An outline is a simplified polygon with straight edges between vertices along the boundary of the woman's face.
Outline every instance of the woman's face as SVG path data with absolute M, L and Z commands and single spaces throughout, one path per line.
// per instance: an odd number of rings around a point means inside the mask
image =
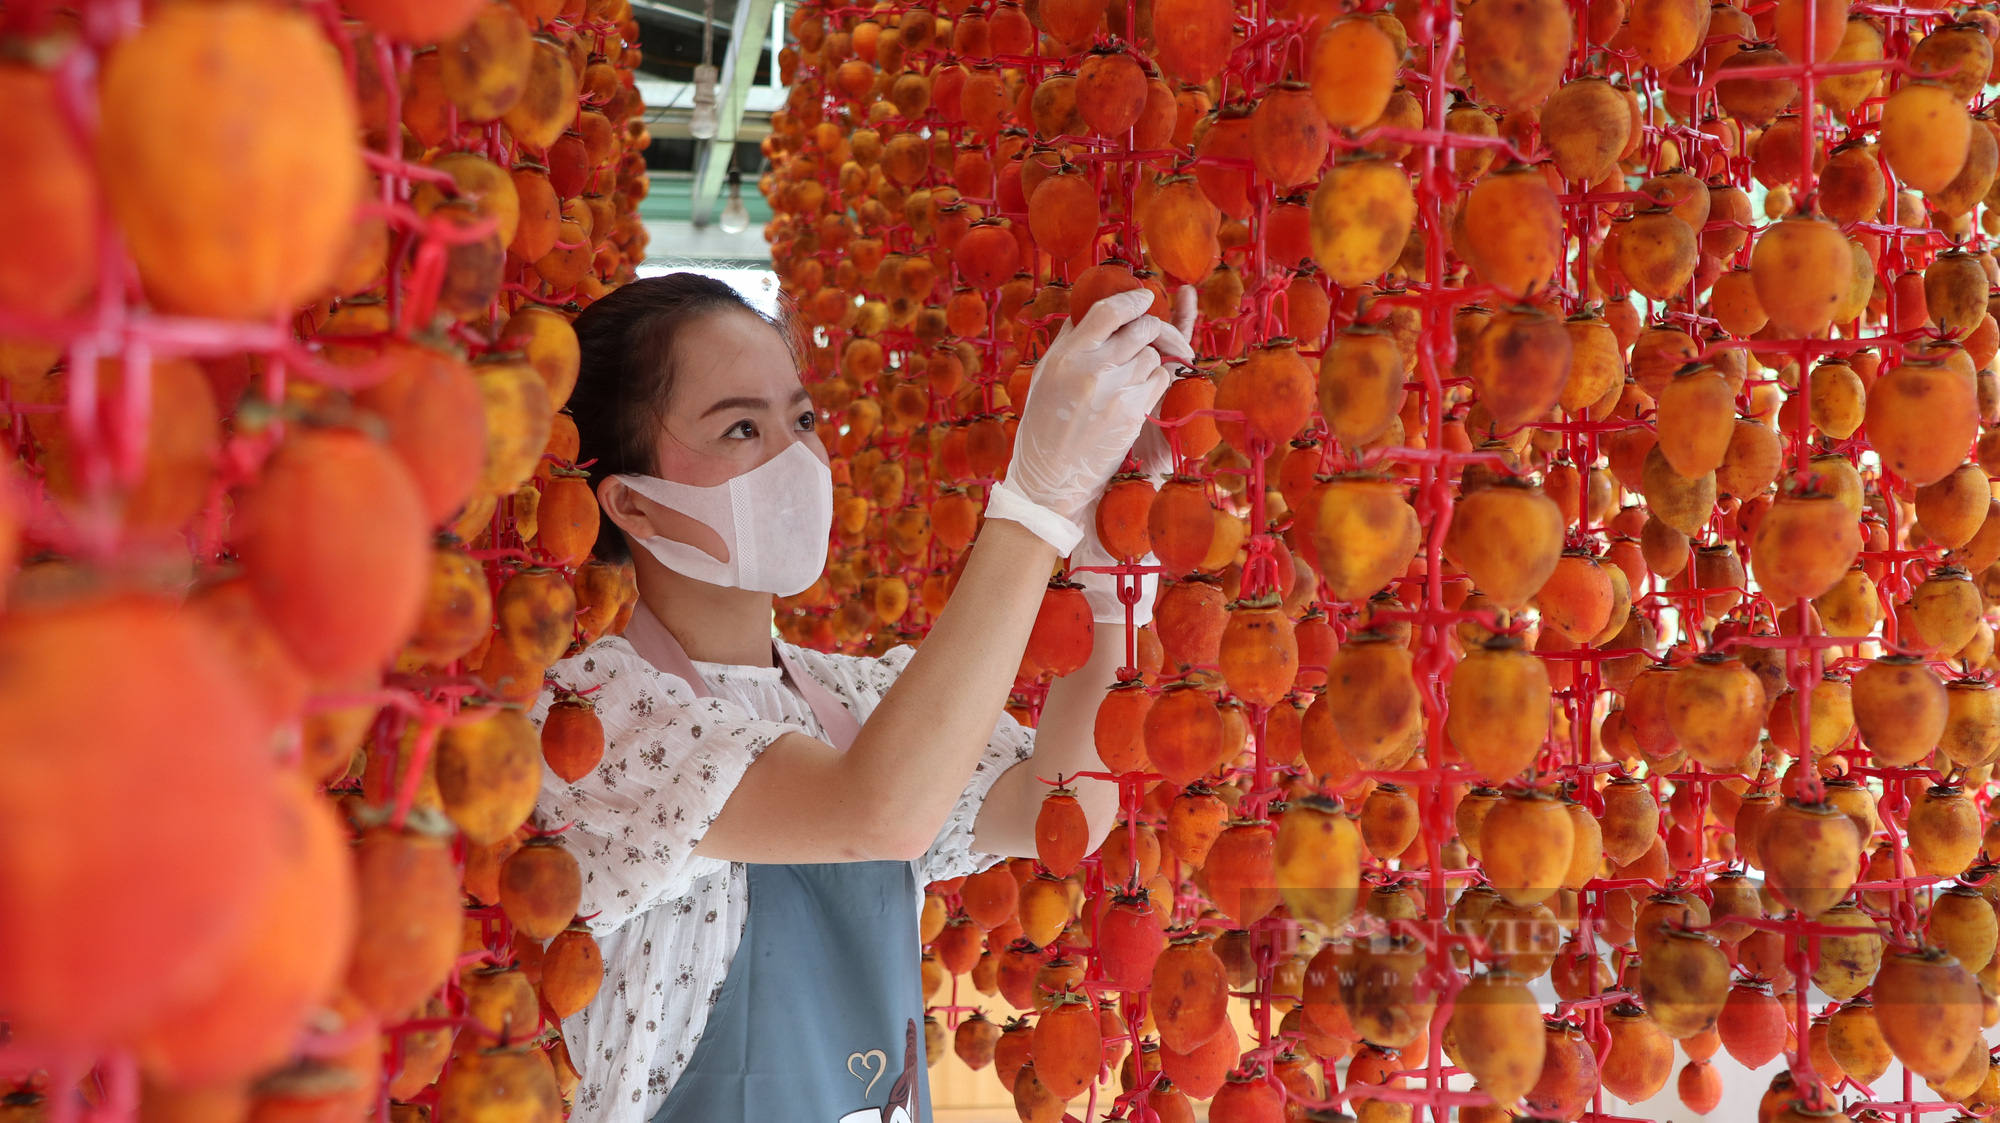
M 799 377 L 790 349 L 769 323 L 746 311 L 724 310 L 694 319 L 681 330 L 677 343 L 674 380 L 654 447 L 656 476 L 696 488 L 718 486 L 765 463 L 797 443 L 805 443 L 823 463 L 829 460 L 816 429 L 816 410 Z M 658 534 L 701 548 L 719 560 L 727 560 L 727 547 L 712 528 L 628 490 L 624 494 L 643 511 Z
M 685 326 L 677 342 L 675 378 L 655 447 L 656 475 L 689 486 L 716 486 L 757 467 L 802 441 L 824 462 L 828 457 L 817 433 L 815 408 L 799 377 L 789 348 L 770 324 L 747 312 L 726 310 L 698 318 Z

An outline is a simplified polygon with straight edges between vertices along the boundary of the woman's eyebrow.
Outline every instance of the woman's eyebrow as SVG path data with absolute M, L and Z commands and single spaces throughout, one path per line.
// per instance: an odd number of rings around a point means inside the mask
M 708 408 L 701 416 L 706 418 L 716 413 L 733 409 L 768 409 L 770 405 L 769 400 L 759 397 L 743 397 L 739 396 L 719 400 Z

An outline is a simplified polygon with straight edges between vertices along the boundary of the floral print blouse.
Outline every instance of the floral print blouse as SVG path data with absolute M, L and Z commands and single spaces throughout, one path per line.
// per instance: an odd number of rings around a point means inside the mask
M 571 1058 L 582 1073 L 572 1123 L 642 1123 L 655 1115 L 698 1044 L 748 920 L 744 866 L 699 856 L 693 851 L 752 761 L 764 748 L 789 731 L 825 735 L 806 702 L 785 682 L 783 669 L 694 663 L 713 698 L 698 698 L 682 679 L 659 672 L 622 639 L 612 636 L 557 664 L 550 676 L 566 690 L 590 691 L 606 735 L 605 756 L 595 772 L 570 785 L 545 768 L 535 819 L 546 830 L 570 823 L 564 837 L 583 868 L 582 914 L 598 938 L 606 964 L 606 980 L 592 1004 L 562 1024 Z M 995 779 L 1031 754 L 1034 734 L 1003 713 L 985 753 L 929 851 L 914 863 L 918 885 L 977 871 L 1000 859 L 973 850 L 973 819 Z M 915 652 L 902 646 L 876 659 L 790 648 L 804 667 L 863 722 Z M 538 727 L 551 699 L 546 691 L 531 715 Z

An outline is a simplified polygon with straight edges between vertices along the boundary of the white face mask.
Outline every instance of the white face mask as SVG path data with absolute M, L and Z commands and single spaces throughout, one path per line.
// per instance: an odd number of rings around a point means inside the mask
M 649 476 L 621 475 L 614 477 L 639 494 L 712 528 L 728 549 L 729 561 L 720 561 L 696 546 L 655 535 L 641 542 L 663 565 L 678 573 L 711 584 L 790 596 L 808 589 L 824 570 L 832 519 L 832 478 L 829 468 L 806 444 L 798 443 L 758 467 L 713 487 L 697 487 Z

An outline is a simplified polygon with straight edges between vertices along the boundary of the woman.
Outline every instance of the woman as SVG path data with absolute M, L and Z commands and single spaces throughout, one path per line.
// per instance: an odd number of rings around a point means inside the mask
M 922 644 L 873 659 L 821 654 L 772 641 L 773 597 L 803 592 L 823 570 L 831 521 L 831 472 L 786 332 L 717 280 L 679 274 L 625 284 L 578 317 L 583 372 L 570 404 L 604 517 L 598 555 L 635 562 L 640 602 L 626 631 L 558 664 L 550 674 L 560 690 L 588 692 L 607 731 L 604 763 L 575 785 L 545 773 L 539 822 L 572 825 L 564 837 L 585 870 L 582 909 L 606 954 L 606 984 L 589 1008 L 564 1024 L 571 1056 L 583 1074 L 574 1119 L 623 1123 L 792 1119 L 813 1123 L 926 1119 L 917 913 L 923 884 L 1035 852 L 1033 826 L 1049 778 L 1099 768 L 1091 736 L 1096 706 L 1121 660 L 1124 613 L 1111 579 L 1095 574 L 1085 584 L 1100 628 L 1090 664 L 1053 685 L 1033 733 L 1002 713 L 1051 569 L 1061 555 L 1091 558 L 1091 510 L 1170 380 L 1160 354 L 1191 358 L 1183 331 L 1147 314 L 1147 293 L 1110 296 L 1057 336 L 1038 365 L 1006 481 L 993 487 L 986 519 L 950 604 Z M 1111 784 L 1077 784 L 1095 847 L 1117 810 Z

